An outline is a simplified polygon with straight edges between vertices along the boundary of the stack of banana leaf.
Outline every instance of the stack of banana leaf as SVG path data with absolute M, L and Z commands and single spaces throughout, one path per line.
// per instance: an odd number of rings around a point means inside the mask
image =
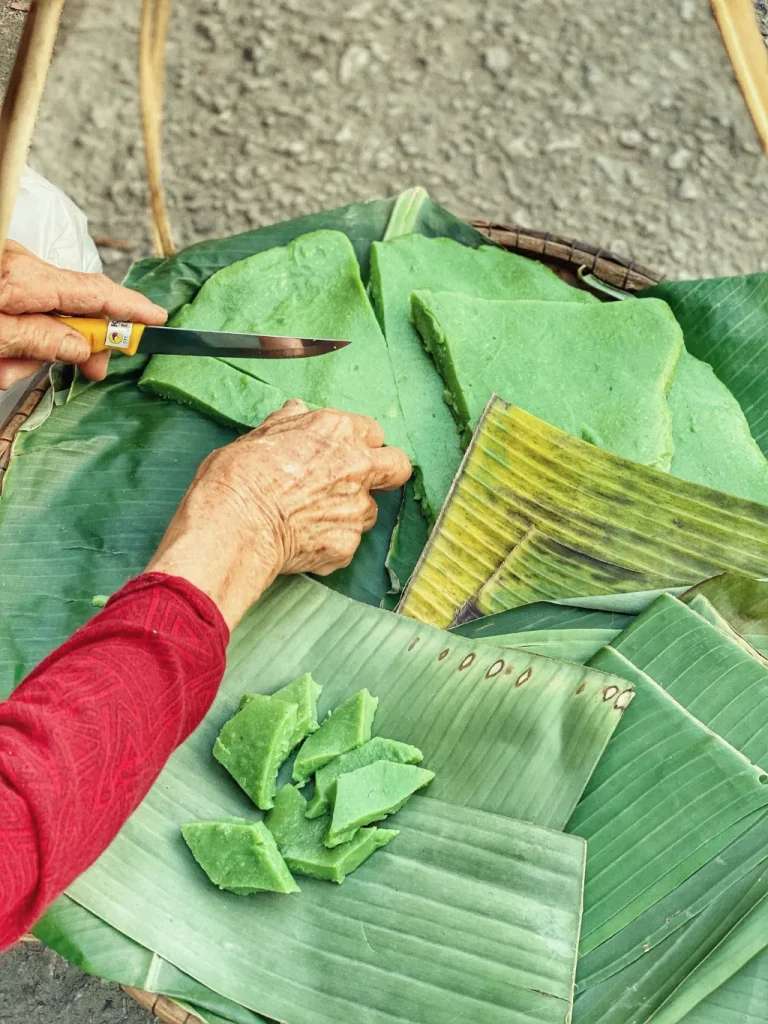
M 173 323 L 221 329 L 348 337 L 353 344 L 330 358 L 285 364 L 161 357 L 114 361 L 105 383 L 62 386 L 17 441 L 0 508 L 0 697 L 147 562 L 199 461 L 292 397 L 375 415 L 415 462 L 415 477 L 402 493 L 380 496 L 378 521 L 350 567 L 323 581 L 280 579 L 234 633 L 221 692 L 202 726 L 173 756 L 150 794 L 106 852 L 37 923 L 37 937 L 87 972 L 173 998 L 211 1024 L 338 1024 L 563 1024 L 768 1024 L 768 582 L 768 345 L 768 275 L 662 284 L 646 295 L 606 301 L 566 283 L 541 264 L 503 251 L 414 189 L 396 198 L 360 204 L 193 246 L 170 259 L 141 261 L 127 281 L 170 309 Z M 215 736 L 245 691 L 270 693 L 308 670 L 324 686 L 321 714 L 364 685 L 379 699 L 378 730 L 419 747 L 437 778 L 392 820 L 399 837 L 338 887 L 303 879 L 300 896 L 235 896 L 210 888 L 183 844 L 178 827 L 191 819 L 254 816 L 247 799 L 209 755 Z

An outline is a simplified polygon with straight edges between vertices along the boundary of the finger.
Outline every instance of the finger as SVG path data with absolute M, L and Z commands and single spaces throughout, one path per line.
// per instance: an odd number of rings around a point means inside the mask
M 60 361 L 70 363 L 83 363 L 91 356 L 90 345 L 82 336 L 62 322 L 52 317 L 40 314 L 28 314 L 21 316 L 9 316 L 0 313 L 0 357 L 45 361 Z
M 167 312 L 139 293 L 117 284 L 102 274 L 78 272 L 61 269 L 36 257 L 19 246 L 6 246 L 3 252 L 0 286 L 0 309 L 7 314 L 17 314 L 55 311 L 68 314 L 99 315 L 110 318 L 154 324 L 165 323 Z
M 324 558 L 315 565 L 309 566 L 304 571 L 309 571 L 317 575 L 326 576 L 335 571 L 345 568 L 350 565 L 359 547 L 362 537 L 360 532 L 350 529 L 336 532 L 332 551 Z
M 0 390 L 6 390 L 19 381 L 25 379 L 33 374 L 40 366 L 40 362 L 18 359 L 0 359 Z
M 130 321 L 152 325 L 163 325 L 167 318 L 167 312 L 140 293 L 117 284 L 102 274 L 97 274 L 59 271 L 57 286 L 58 297 L 56 309 L 65 314 L 100 315 L 110 319 Z
M 365 415 L 353 413 L 344 413 L 344 417 L 350 421 L 356 438 L 362 442 L 373 448 L 379 448 L 383 446 L 385 442 L 385 438 L 384 431 L 380 424 L 374 419 Z
M 94 381 L 99 381 L 104 380 L 107 374 L 111 352 L 104 351 L 93 355 L 81 365 L 80 369 L 83 375 L 88 379 Z
M 375 500 L 368 494 L 367 504 L 363 518 L 363 532 L 369 532 L 375 526 L 378 516 L 378 506 Z
M 385 447 L 371 452 L 371 468 L 368 479 L 368 485 L 371 490 L 392 490 L 403 486 L 412 474 L 412 466 L 407 456 L 401 449 L 394 447 Z
M 262 426 L 269 426 L 276 423 L 305 414 L 309 411 L 307 406 L 302 400 L 293 398 L 285 402 L 283 406 L 271 414 L 263 421 Z

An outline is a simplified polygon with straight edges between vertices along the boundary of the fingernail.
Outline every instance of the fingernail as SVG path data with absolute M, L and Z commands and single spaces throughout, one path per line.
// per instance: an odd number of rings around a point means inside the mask
M 90 349 L 85 340 L 80 335 L 72 335 L 62 339 L 58 346 L 57 355 L 57 359 L 67 362 L 81 362 L 88 358 L 90 354 Z
M 166 319 L 168 314 L 166 309 L 159 305 L 153 302 L 153 310 L 157 316 Z

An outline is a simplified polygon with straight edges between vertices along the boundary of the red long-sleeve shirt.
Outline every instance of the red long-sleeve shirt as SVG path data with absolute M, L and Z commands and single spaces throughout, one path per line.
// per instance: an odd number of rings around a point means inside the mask
M 126 585 L 110 600 L 104 610 L 43 661 L 0 707 L 0 950 L 13 943 L 33 924 L 50 902 L 99 856 L 146 794 L 172 752 L 200 722 L 211 703 L 224 671 L 228 629 L 214 603 L 184 579 L 159 574 L 144 574 Z

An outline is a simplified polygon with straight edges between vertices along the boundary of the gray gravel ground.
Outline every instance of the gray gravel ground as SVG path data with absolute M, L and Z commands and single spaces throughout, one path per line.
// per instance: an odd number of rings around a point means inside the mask
M 459 214 L 485 216 L 573 235 L 605 245 L 677 276 L 725 274 L 768 268 L 765 228 L 766 165 L 705 0 L 651 0 L 643 4 L 585 4 L 580 0 L 421 0 L 279 1 L 269 5 L 243 0 L 176 0 L 170 43 L 166 171 L 172 219 L 179 245 L 420 183 Z M 51 73 L 33 151 L 36 167 L 70 192 L 89 214 L 94 234 L 123 240 L 130 249 L 101 248 L 108 272 L 119 277 L 132 259 L 149 252 L 142 159 L 139 139 L 135 63 L 138 3 L 68 0 L 69 18 Z M 0 1022 L 10 1024 L 146 1024 L 147 1016 L 113 987 L 85 978 L 46 952 L 23 946 L 0 959 Z M 21 18 L 0 0 L 0 72 Z
M 768 267 L 763 220 L 766 166 L 705 0 L 653 0 L 644 4 L 584 4 L 578 0 L 424 0 L 419 4 L 398 0 L 383 5 L 374 0 L 285 0 L 269 5 L 239 0 L 177 0 L 169 45 L 169 93 L 166 147 L 168 194 L 179 245 L 309 211 L 422 184 L 458 213 L 510 220 L 608 245 L 676 275 L 732 273 Z M 135 63 L 137 5 L 93 0 L 61 45 L 53 68 L 33 153 L 38 168 L 69 190 L 90 215 L 95 234 L 126 240 L 136 257 L 148 251 L 142 157 L 138 129 Z M 109 271 L 118 275 L 129 262 L 124 252 L 103 249 Z M 96 81 L 92 54 L 103 52 L 106 37 L 112 48 Z

